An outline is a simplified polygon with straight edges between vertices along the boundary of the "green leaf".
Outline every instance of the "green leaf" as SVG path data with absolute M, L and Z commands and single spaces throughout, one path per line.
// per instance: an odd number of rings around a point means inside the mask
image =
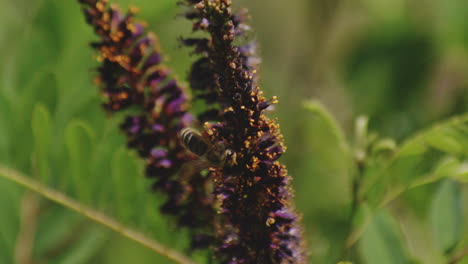
M 450 252 L 447 256 L 449 260 L 459 259 L 461 255 L 463 259 L 463 260 L 458 262 L 454 262 L 452 263 L 461 264 L 467 264 L 468 262 L 468 257 L 466 253 L 468 246 L 468 232 L 463 232 L 462 235 L 463 236 L 457 244 L 456 248 Z M 468 200 L 468 191 L 465 187 L 463 190 L 464 197 L 463 201 L 463 205 L 465 205 Z M 466 219 L 468 219 L 467 214 L 466 206 L 463 206 L 464 210 L 463 210 L 465 214 L 464 216 L 465 220 L 465 225 L 466 223 Z
M 468 183 L 468 162 L 466 161 L 464 162 L 460 162 L 456 165 L 459 165 L 455 168 L 453 173 L 449 175 L 453 179 L 454 179 L 463 183 Z
M 134 263 L 137 259 L 139 263 L 174 264 L 174 261 L 165 258 L 153 253 L 137 244 L 131 241 L 125 240 L 114 236 L 109 242 L 110 246 L 106 246 L 103 250 L 103 255 L 102 259 L 100 263 Z M 199 263 L 209 263 L 205 261 L 206 262 L 196 262 Z M 120 254 L 116 254 L 117 251 Z M 174 231 L 172 234 L 174 235 Z
M 307 197 L 301 197 L 297 200 L 308 201 L 314 198 L 314 203 L 307 203 L 307 206 L 304 205 L 304 210 L 308 210 L 321 209 L 326 210 L 339 206 L 343 207 L 349 205 L 351 194 L 351 176 L 353 172 L 353 159 L 348 145 L 343 132 L 336 121 L 332 116 L 319 102 L 313 101 L 309 101 L 304 104 L 308 118 L 304 123 L 304 131 L 307 133 L 302 146 L 303 152 L 299 167 L 299 174 L 308 175 L 313 175 L 313 177 L 307 177 L 297 178 L 296 185 L 298 190 L 297 195 L 307 195 Z M 326 199 L 315 199 L 317 196 L 329 194 L 336 194 Z
M 65 130 L 65 141 L 69 158 L 69 175 L 71 178 L 73 183 L 73 187 L 78 195 L 79 198 L 89 202 L 91 198 L 91 194 L 95 191 L 93 183 L 93 178 L 89 169 L 93 153 L 93 150 L 95 143 L 93 130 L 84 121 L 72 120 L 67 126 Z
M 407 252 L 406 246 L 403 242 L 402 236 L 398 227 L 398 225 L 390 215 L 384 211 L 381 211 L 376 214 L 374 220 L 365 231 L 359 245 L 359 250 L 364 261 L 364 263 L 372 264 L 376 263 L 383 264 L 394 264 L 398 263 L 400 264 L 409 263 L 410 259 Z
M 68 250 L 60 257 L 56 263 L 78 264 L 85 263 L 93 263 L 92 258 L 98 254 L 102 249 L 104 245 L 108 240 L 108 236 L 109 232 L 101 228 L 93 227 L 91 229 L 86 231 L 84 234 L 81 234 L 82 238 L 76 243 L 74 243 L 72 248 Z
M 441 185 L 432 202 L 431 217 L 431 222 L 433 233 L 440 249 L 444 252 L 448 252 L 454 248 L 461 237 L 462 233 L 462 221 L 461 209 L 462 211 L 460 200 L 461 193 L 455 181 L 446 180 Z
M 313 115 L 311 116 L 315 121 L 317 126 L 321 125 L 323 130 L 330 133 L 330 137 L 336 142 L 335 144 L 337 148 L 338 148 L 343 152 L 349 152 L 349 147 L 343 132 L 337 122 L 333 117 L 320 102 L 316 101 L 310 101 L 304 103 L 305 108 Z
M 468 113 L 441 123 L 429 129 L 422 131 L 414 137 L 407 140 L 391 159 L 377 169 L 373 168 L 372 175 L 365 178 L 364 186 L 361 190 L 361 196 L 366 197 L 371 207 L 375 208 L 392 200 L 407 189 L 433 182 L 445 177 L 455 177 L 453 173 L 447 173 L 447 170 L 453 169 L 453 164 L 443 162 L 447 157 L 462 158 L 468 153 Z M 464 175 L 464 167 L 459 166 L 457 176 Z
M 3 242 L 5 241 L 0 240 L 0 263 L 14 263 L 13 254 L 12 256 L 12 251 L 9 250 L 7 245 Z
M 46 68 L 41 71 L 35 74 L 33 79 L 30 84 L 30 87 L 27 88 L 21 99 L 25 104 L 29 104 L 35 102 L 41 103 L 53 112 L 56 108 L 57 98 L 57 90 L 58 92 L 57 83 L 57 76 L 50 69 Z M 22 107 L 27 107 L 26 105 Z
M 457 121 L 462 121 L 457 125 L 453 125 L 441 126 L 436 129 L 431 130 L 427 132 L 423 135 L 424 140 L 428 145 L 432 147 L 440 150 L 446 153 L 450 153 L 456 155 L 468 154 L 468 122 L 460 120 Z
M 356 243 L 363 233 L 368 225 L 370 224 L 372 219 L 373 213 L 369 206 L 365 203 L 361 203 L 358 207 L 355 215 L 352 220 L 352 231 L 348 238 L 346 242 L 346 247 L 350 247 Z
M 25 85 L 21 87 L 22 91 L 14 97 L 13 101 L 17 102 L 21 102 L 21 104 L 15 104 L 14 106 L 15 114 L 19 116 L 28 115 L 33 111 L 33 107 L 39 104 L 47 108 L 50 112 L 54 113 L 56 108 L 57 94 L 57 81 L 56 76 L 49 67 L 43 67 L 34 72 L 31 77 Z
M 373 156 L 386 155 L 390 155 L 394 153 L 394 152 L 397 148 L 396 142 L 394 140 L 390 139 L 382 139 L 373 144 L 371 151 L 371 155 Z
M 114 185 L 114 192 L 117 198 L 117 207 L 120 211 L 124 221 L 129 220 L 132 212 L 137 212 L 134 209 L 134 204 L 139 202 L 135 200 L 136 196 L 141 198 L 141 190 L 138 190 L 136 184 L 141 181 L 142 176 L 139 170 L 139 167 L 135 155 L 126 149 L 122 147 L 113 155 L 112 162 L 112 181 Z M 140 202 L 144 202 L 141 199 Z
M 37 169 L 37 173 L 40 179 L 44 182 L 48 182 L 50 179 L 50 165 L 49 163 L 50 147 L 53 142 L 52 141 L 53 125 L 51 116 L 47 108 L 40 104 L 39 104 L 34 107 L 32 118 L 32 123 L 31 125 L 33 134 L 34 144 L 34 161 Z
M 10 158 L 9 151 L 11 144 L 11 132 L 12 128 L 11 119 L 13 117 L 10 112 L 10 104 L 6 97 L 0 88 L 0 160 L 8 162 Z
M 0 217 L 0 245 L 8 252 L 7 256 L 11 255 L 14 250 L 17 236 L 19 228 L 19 214 L 20 210 L 19 205 L 21 200 L 22 194 L 16 184 L 10 182 L 0 177 L 0 206 L 1 210 Z
M 85 228 L 89 226 L 81 216 L 73 212 L 66 210 L 62 207 L 55 205 L 48 204 L 48 201 L 42 203 L 48 205 L 41 208 L 41 212 L 36 233 L 36 241 L 34 250 L 35 254 L 43 256 L 46 255 L 52 255 L 57 254 L 57 249 L 64 250 L 68 245 L 63 245 L 70 243 L 78 239 Z
M 442 178 L 455 176 L 460 166 L 460 164 L 459 160 L 452 156 L 448 156 L 440 160 L 435 167 L 433 174 L 436 176 L 436 180 Z

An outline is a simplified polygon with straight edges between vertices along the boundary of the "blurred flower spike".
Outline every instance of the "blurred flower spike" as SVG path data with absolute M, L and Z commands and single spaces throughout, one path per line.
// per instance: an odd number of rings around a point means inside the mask
M 133 110 L 121 124 L 121 128 L 128 138 L 128 145 L 137 151 L 146 162 L 146 176 L 155 179 L 154 189 L 166 194 L 168 198 L 161 208 L 162 212 L 176 216 L 179 225 L 191 228 L 193 235 L 192 248 L 206 247 L 211 239 L 213 211 L 211 195 L 207 188 L 206 179 L 199 174 L 193 176 L 188 183 L 177 178 L 177 172 L 184 163 L 195 158 L 183 146 L 178 135 L 181 129 L 190 125 L 194 118 L 187 112 L 188 100 L 185 92 L 174 79 L 170 79 L 168 69 L 160 65 L 162 58 L 155 35 L 145 31 L 143 23 L 135 21 L 134 16 L 136 11 L 133 7 L 124 15 L 116 5 L 108 5 L 107 0 L 80 0 L 88 24 L 92 26 L 100 40 L 91 44 L 98 52 L 98 60 L 100 64 L 96 80 L 105 98 L 103 106 L 107 112 L 112 113 L 131 108 Z
M 194 31 L 208 32 L 209 37 L 203 38 L 183 39 L 185 45 L 194 47 L 195 53 L 202 55 L 193 65 L 190 80 L 192 87 L 199 91 L 199 96 L 205 99 L 211 107 L 216 102 L 220 107 L 218 112 L 208 111 L 213 115 L 204 118 L 218 122 L 205 123 L 205 132 L 212 142 L 223 142 L 226 146 L 237 154 L 237 162 L 233 165 L 226 165 L 222 168 L 213 168 L 210 175 L 214 178 L 214 188 L 220 216 L 217 220 L 217 234 L 216 257 L 222 263 L 236 264 L 245 263 L 251 264 L 258 263 L 306 263 L 301 229 L 299 225 L 299 218 L 292 203 L 292 193 L 286 168 L 278 160 L 285 150 L 279 128 L 275 121 L 265 116 L 265 110 L 277 101 L 276 96 L 269 100 L 265 99 L 256 83 L 255 68 L 259 61 L 255 56 L 252 43 L 237 47 L 233 42 L 250 28 L 245 24 L 246 12 L 232 13 L 230 0 L 205 0 L 199 1 L 187 0 L 186 5 L 194 7 L 187 12 L 186 17 L 194 21 Z

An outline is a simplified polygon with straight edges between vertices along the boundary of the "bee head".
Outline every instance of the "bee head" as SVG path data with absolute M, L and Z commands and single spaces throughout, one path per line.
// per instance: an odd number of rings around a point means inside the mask
M 232 166 L 236 164 L 237 164 L 237 156 L 236 152 L 235 152 L 230 149 L 226 149 L 224 153 L 224 164 L 229 165 L 227 166 Z
M 232 149 L 227 149 L 225 144 L 223 142 L 219 142 L 215 144 L 214 144 L 212 148 L 206 153 L 206 159 L 216 166 L 222 167 L 226 165 L 228 166 L 232 166 L 235 164 L 237 164 L 236 159 L 236 153 L 231 150 Z

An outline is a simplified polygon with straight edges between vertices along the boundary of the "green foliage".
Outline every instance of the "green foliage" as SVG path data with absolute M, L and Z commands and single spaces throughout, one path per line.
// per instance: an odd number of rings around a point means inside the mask
M 352 216 L 351 225 L 351 231 L 348 237 L 346 242 L 346 246 L 349 247 L 353 246 L 361 237 L 364 232 L 371 222 L 372 222 L 373 212 L 369 206 L 365 203 L 362 203 L 357 206 L 356 210 Z
M 33 161 L 37 167 L 37 173 L 40 179 L 44 182 L 49 182 L 49 178 L 51 173 L 49 166 L 49 156 L 50 148 L 52 141 L 52 128 L 53 126 L 50 114 L 46 108 L 41 105 L 37 105 L 34 109 L 33 113 L 32 122 L 31 124 L 34 143 L 33 149 L 34 153 Z
M 93 175 L 90 171 L 90 166 L 86 165 L 91 164 L 92 152 L 95 142 L 94 136 L 91 128 L 86 123 L 78 121 L 72 120 L 68 124 L 65 130 L 65 144 L 67 149 L 69 168 L 69 176 L 72 180 L 72 187 L 77 188 L 76 193 L 79 200 L 90 202 L 91 195 L 94 191 L 92 188 L 94 184 L 92 183 Z M 80 186 L 87 186 L 87 188 L 83 188 Z
M 329 197 L 326 199 L 316 199 L 314 204 L 308 204 L 304 210 L 313 210 L 313 207 L 318 207 L 319 210 L 325 210 L 338 206 L 344 206 L 348 204 L 351 196 L 350 177 L 353 172 L 353 163 L 351 153 L 345 137 L 342 131 L 334 118 L 324 108 L 320 103 L 314 101 L 305 103 L 306 112 L 305 115 L 309 118 L 304 124 L 304 131 L 314 134 L 307 137 L 303 143 L 305 147 L 305 151 L 304 155 L 308 161 L 301 170 L 312 176 L 299 179 L 297 185 L 298 191 L 310 197 L 304 197 L 300 199 L 311 200 L 315 198 L 314 192 L 320 189 L 332 193 L 341 194 L 334 197 Z M 323 175 L 323 177 L 315 177 L 312 175 Z M 306 190 L 300 188 L 308 188 Z
M 417 134 L 398 147 L 394 141 L 389 139 L 379 139 L 376 134 L 368 132 L 368 121 L 365 117 L 358 118 L 356 123 L 353 155 L 356 169 L 349 171 L 351 167 L 348 162 L 348 173 L 353 172 L 355 193 L 354 202 L 350 205 L 352 218 L 350 232 L 344 247 L 350 248 L 359 240 L 361 254 L 366 263 L 409 263 L 415 260 L 410 257 L 404 237 L 395 235 L 400 231 L 391 214 L 382 214 L 380 207 L 395 199 L 404 191 L 445 178 L 463 179 L 465 164 L 460 162 L 466 155 L 468 134 L 467 124 L 468 120 L 467 116 L 459 116 L 449 120 Z M 455 182 L 451 181 L 446 181 L 435 196 L 429 220 L 434 234 L 434 239 L 438 244 L 441 252 L 450 253 L 460 240 L 463 228 L 460 204 L 460 193 Z M 308 130 L 317 135 L 317 142 L 323 143 L 326 147 L 320 148 L 318 143 L 309 146 L 316 151 L 320 150 L 320 158 L 327 157 L 327 153 L 332 153 L 333 157 L 350 162 L 350 150 L 339 127 L 330 115 L 319 103 L 306 103 L 306 108 L 313 113 L 311 120 L 313 127 Z M 328 166 L 326 160 L 322 160 L 320 164 L 322 168 Z
M 436 194 L 432 203 L 431 216 L 431 224 L 435 239 L 437 242 L 439 247 L 442 252 L 451 252 L 462 237 L 463 228 L 463 221 L 461 208 L 460 197 L 461 193 L 456 183 L 452 181 L 448 180 L 443 182 Z
M 382 212 L 377 213 L 372 224 L 368 227 L 363 236 L 359 246 L 365 263 L 380 263 L 384 264 L 405 263 L 409 263 L 410 259 L 406 250 L 406 244 L 404 246 L 402 234 L 399 232 L 398 225 L 392 217 L 388 213 Z
M 4 179 L 0 177 L 0 205 L 2 209 L 2 213 L 0 219 L 0 243 L 1 247 L 0 252 L 0 260 L 4 263 L 13 263 L 13 257 L 12 252 L 14 252 L 15 248 L 16 235 L 19 229 L 19 224 L 18 222 L 20 210 L 19 202 L 22 196 L 22 191 L 15 184 Z
M 451 175 L 446 173 L 440 166 L 448 166 L 438 162 L 448 155 L 462 159 L 466 155 L 468 134 L 468 115 L 457 117 L 424 131 L 416 136 L 406 141 L 394 155 L 392 158 L 382 164 L 377 173 L 367 176 L 363 183 L 364 187 L 361 194 L 364 197 L 368 197 L 368 201 L 375 207 L 379 206 L 390 201 L 402 192 L 408 189 L 438 180 L 442 177 L 457 177 L 458 175 Z
M 79 6 L 75 1 L 32 1 L 27 7 L 18 2 L 0 2 L 1 22 L 9 27 L 0 27 L 0 53 L 5 63 L 0 66 L 0 163 L 24 172 L 88 205 L 99 208 L 135 228 L 140 229 L 162 242 L 175 247 L 186 248 L 186 233 L 172 234 L 172 227 L 158 214 L 159 198 L 150 191 L 150 182 L 144 179 L 141 162 L 134 154 L 124 149 L 125 143 L 117 126 L 119 119 L 107 120 L 99 107 L 98 93 L 91 81 L 94 76 L 92 50 L 86 47 L 93 38 L 91 29 L 85 24 Z M 33 258 L 50 263 L 99 263 L 107 251 L 114 252 L 124 238 L 117 237 L 110 240 L 108 231 L 61 207 L 40 198 L 39 214 L 30 221 L 38 223 L 34 238 Z M 23 191 L 14 184 L 0 178 L 0 263 L 14 263 L 16 243 L 20 230 L 20 213 Z M 174 16 L 177 6 L 171 1 L 160 1 L 151 8 L 143 9 L 147 16 L 153 15 L 151 10 L 159 10 L 158 20 Z M 145 251 L 147 262 L 152 263 L 155 253 Z M 17 37 L 16 43 L 4 41 L 6 35 Z M 172 263 L 163 257 L 157 257 L 160 263 Z M 112 263 L 125 263 L 115 257 Z
M 446 263 L 468 247 L 467 223 L 468 181 L 468 119 L 467 66 L 468 26 L 466 1 L 380 1 L 370 0 L 341 4 L 337 1 L 320 1 L 297 0 L 285 7 L 283 2 L 242 1 L 251 8 L 263 55 L 262 81 L 268 97 L 274 91 L 283 99 L 278 107 L 278 114 L 289 147 L 285 157 L 294 180 L 297 207 L 302 211 L 312 263 L 337 263 L 344 255 L 353 263 L 416 263 L 435 264 Z M 92 81 L 96 65 L 88 43 L 96 38 L 86 24 L 76 1 L 49 0 L 11 1 L 0 1 L 0 117 L 0 163 L 25 173 L 89 206 L 97 209 L 165 244 L 183 251 L 187 245 L 187 231 L 176 230 L 171 220 L 158 213 L 162 198 L 150 190 L 152 182 L 143 176 L 143 161 L 125 147 L 126 141 L 117 128 L 121 118 L 108 119 L 99 107 L 101 100 Z M 38 197 L 38 215 L 30 220 L 37 225 L 33 240 L 32 257 L 40 263 L 172 263 L 167 259 L 122 238 L 57 205 Z M 131 4 L 141 8 L 140 18 L 148 21 L 148 27 L 158 34 L 168 64 L 183 81 L 191 61 L 187 50 L 179 48 L 178 36 L 190 36 L 191 25 L 175 16 L 181 12 L 173 0 L 123 0 L 118 2 L 124 6 Z M 21 215 L 28 192 L 0 177 L 0 263 L 14 263 L 16 244 L 21 231 Z M 315 101 L 308 101 L 305 108 L 299 103 L 312 94 L 318 95 L 327 107 Z M 206 263 L 206 253 L 202 252 L 192 256 L 200 263 Z M 369 116 L 358 118 L 353 132 L 351 121 L 361 114 Z
M 353 162 L 350 150 L 344 134 L 334 118 L 321 104 L 315 101 L 306 102 L 304 114 L 307 118 L 303 124 L 303 129 L 307 135 L 301 143 L 303 150 L 302 156 L 305 160 L 299 167 L 294 175 L 303 175 L 303 177 L 297 177 L 294 182 L 299 209 L 304 215 L 304 222 L 309 223 L 317 223 L 313 230 L 318 230 L 320 239 L 333 237 L 337 242 L 330 245 L 330 252 L 320 260 L 324 263 L 337 257 L 333 255 L 341 250 L 345 237 L 346 227 L 342 226 L 348 219 L 348 206 L 351 200 L 351 176 L 353 172 Z M 319 250 L 311 243 L 311 252 Z
M 129 186 L 135 185 L 135 182 L 140 185 L 138 188 L 145 189 L 143 181 L 135 181 L 136 176 L 135 173 L 139 172 L 140 168 L 134 155 L 124 148 L 119 148 L 114 154 L 112 160 L 112 169 L 111 173 L 113 178 L 111 179 L 114 184 L 113 188 L 115 193 L 117 208 L 122 208 L 122 212 L 121 214 L 123 220 L 129 220 L 133 217 L 137 216 L 136 212 L 132 208 L 129 203 L 144 204 L 144 195 L 138 195 L 139 200 L 131 200 L 134 198 L 128 190 Z

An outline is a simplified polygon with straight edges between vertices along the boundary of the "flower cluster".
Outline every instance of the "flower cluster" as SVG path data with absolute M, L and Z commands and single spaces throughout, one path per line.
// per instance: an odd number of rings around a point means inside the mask
M 205 126 L 202 136 L 214 144 L 222 145 L 234 153 L 235 161 L 211 168 L 207 178 L 198 173 L 186 179 L 178 177 L 178 172 L 184 164 L 196 158 L 183 145 L 179 136 L 180 131 L 190 125 L 193 118 L 188 112 L 188 99 L 184 91 L 175 80 L 169 78 L 169 70 L 160 65 L 162 59 L 154 34 L 145 32 L 143 24 L 134 20 L 135 9 L 131 9 L 125 15 L 115 6 L 109 6 L 106 0 L 78 0 L 82 5 L 88 24 L 92 25 L 100 40 L 91 44 L 99 53 L 98 59 L 100 63 L 96 80 L 105 98 L 103 105 L 107 112 L 112 113 L 133 108 L 120 127 L 128 137 L 128 145 L 137 151 L 147 164 L 146 175 L 155 180 L 154 189 L 166 194 L 168 198 L 161 211 L 176 216 L 179 225 L 193 229 L 192 249 L 214 245 L 217 259 L 222 263 L 238 264 L 271 263 L 279 264 L 305 263 L 299 219 L 294 210 L 288 176 L 285 166 L 277 161 L 285 150 L 279 128 L 275 121 L 266 117 L 265 112 L 277 99 L 266 100 L 256 82 L 256 68 L 260 60 L 255 55 L 255 43 L 234 44 L 235 40 L 244 39 L 250 29 L 246 22 L 248 16 L 245 9 L 233 14 L 230 0 L 186 0 L 185 4 L 191 7 L 186 17 L 194 21 L 193 30 L 207 32 L 209 37 L 184 39 L 184 44 L 192 47 L 200 57 L 192 66 L 189 79 L 195 98 L 204 100 L 208 108 L 197 117 Z
M 284 166 L 277 161 L 285 150 L 279 128 L 275 121 L 265 116 L 265 110 L 276 102 L 276 98 L 266 101 L 255 81 L 255 66 L 258 62 L 251 51 L 252 43 L 245 46 L 235 46 L 234 41 L 248 29 L 244 22 L 245 13 L 232 14 L 230 0 L 187 0 L 187 4 L 195 7 L 185 16 L 194 21 L 194 31 L 205 31 L 210 35 L 206 38 L 185 39 L 184 43 L 189 46 L 194 46 L 195 53 L 202 55 L 200 59 L 194 63 L 190 77 L 192 87 L 199 92 L 208 103 L 215 102 L 220 105 L 218 112 L 214 112 L 206 119 L 218 121 L 205 124 L 205 132 L 212 142 L 221 142 L 237 154 L 236 164 L 212 169 L 211 175 L 214 179 L 214 188 L 220 216 L 216 221 L 217 234 L 216 256 L 221 263 L 246 263 L 250 264 L 259 263 L 305 263 L 299 218 L 295 213 L 292 202 L 292 193 L 289 183 L 290 179 Z
M 168 76 L 168 69 L 160 65 L 161 57 L 155 35 L 145 32 L 143 23 L 134 20 L 135 9 L 131 9 L 125 15 L 115 5 L 109 6 L 106 0 L 80 0 L 88 24 L 92 26 L 100 40 L 91 44 L 99 52 L 98 59 L 100 63 L 96 80 L 105 98 L 103 108 L 112 113 L 131 108 L 133 110 L 121 124 L 121 128 L 128 138 L 128 145 L 137 151 L 146 162 L 146 176 L 155 179 L 154 189 L 166 194 L 168 198 L 161 208 L 162 212 L 177 216 L 178 225 L 189 227 L 193 232 L 192 248 L 206 247 L 211 240 L 214 211 L 212 204 L 212 197 L 207 183 L 208 179 L 198 174 L 194 175 L 188 180 L 179 179 L 176 174 L 183 164 L 196 158 L 184 148 L 178 135 L 181 129 L 190 125 L 193 118 L 187 111 L 188 98 L 180 85 Z
M 208 39 L 202 38 L 187 38 L 182 40 L 185 46 L 195 46 L 195 53 L 202 54 L 198 60 L 193 63 L 189 75 L 189 80 L 195 99 L 199 99 L 203 100 L 209 108 L 199 115 L 198 118 L 201 123 L 208 121 L 219 121 L 222 114 L 221 107 L 223 104 L 222 99 L 218 94 L 218 90 L 219 85 L 217 71 L 212 67 L 216 66 L 211 62 L 207 52 L 210 44 Z M 256 43 L 252 41 L 238 47 L 241 65 L 244 69 L 255 72 L 260 60 L 256 55 Z M 234 35 L 237 37 L 245 37 L 251 28 L 246 23 L 248 16 L 247 10 L 244 9 L 232 14 L 230 19 L 233 24 Z M 186 15 L 187 18 L 197 20 L 193 26 L 193 31 L 206 31 L 209 27 L 210 20 L 204 19 L 196 19 L 200 17 L 200 11 L 194 8 L 190 8 Z M 189 7 L 201 1 L 194 0 L 188 1 Z

